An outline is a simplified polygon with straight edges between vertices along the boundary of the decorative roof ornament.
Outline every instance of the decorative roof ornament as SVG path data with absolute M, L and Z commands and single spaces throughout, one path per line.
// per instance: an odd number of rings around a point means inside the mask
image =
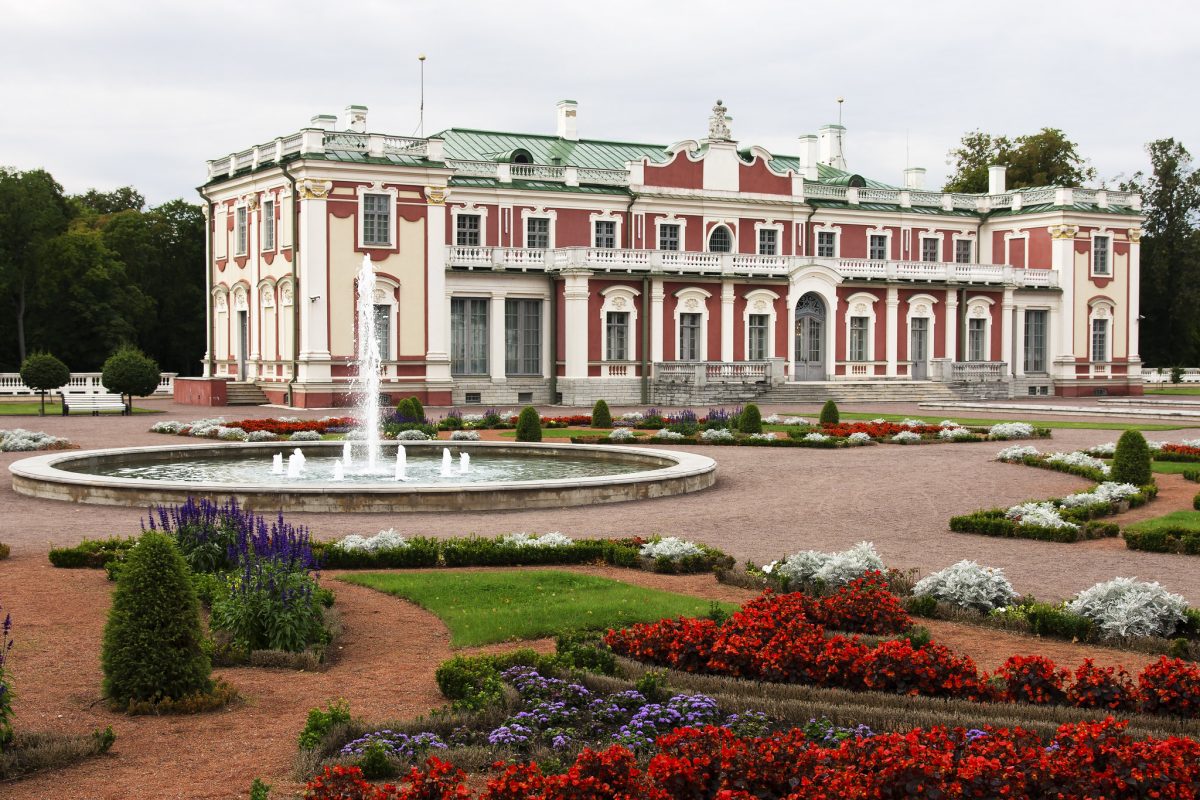
M 721 99 L 717 99 L 716 103 L 713 107 L 709 122 L 709 132 L 708 136 L 709 140 L 728 141 L 732 140 L 730 125 L 731 118 L 726 113 L 728 110 Z

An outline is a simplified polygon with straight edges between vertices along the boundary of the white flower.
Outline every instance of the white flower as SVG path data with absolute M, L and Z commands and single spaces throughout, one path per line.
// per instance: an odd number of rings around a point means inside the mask
M 26 452 L 66 447 L 70 444 L 69 440 L 38 431 L 33 431 L 18 428 L 9 430 L 0 430 L 0 452 Z
M 1169 592 L 1156 582 L 1140 582 L 1133 578 L 1119 578 L 1099 583 L 1079 593 L 1066 607 L 1070 611 L 1093 620 L 1107 635 L 1122 636 L 1171 636 L 1186 619 L 1187 604 L 1182 596 Z
M 805 425 L 809 424 L 807 420 L 801 417 L 789 416 L 781 416 L 777 414 L 773 414 L 761 420 L 766 424 L 785 425 L 791 426 L 794 425 Z
M 644 419 L 644 415 L 640 412 L 634 411 L 626 412 L 621 415 L 620 420 L 630 423 L 635 423 Z
M 632 441 L 635 437 L 634 433 L 629 428 L 615 428 L 610 433 L 608 437 L 610 440 L 617 441 Z
M 921 427 L 927 425 L 926 421 L 911 418 L 907 418 L 898 423 L 901 426 L 911 428 Z
M 459 430 L 451 431 L 450 440 L 457 441 L 480 441 L 480 435 L 477 431 Z
M 1030 502 L 1011 507 L 1005 513 L 1006 518 L 1015 521 L 1019 526 L 1059 529 L 1079 529 L 1077 525 L 1062 518 L 1058 509 L 1053 502 Z
M 767 441 L 774 440 L 777 435 L 773 432 L 760 433 L 750 434 L 748 438 L 752 440 L 760 440 Z
M 863 431 L 859 431 L 851 434 L 848 438 L 848 442 L 857 445 L 864 445 L 870 443 L 872 440 L 869 434 Z
M 775 573 L 786 579 L 806 583 L 819 581 L 832 585 L 840 585 L 848 583 L 870 571 L 884 571 L 884 564 L 871 543 L 863 541 L 844 552 L 828 553 L 810 550 L 793 554 L 787 557 L 774 568 Z
M 1200 448 L 1200 439 L 1185 439 L 1180 442 L 1182 446 L 1194 448 Z
M 150 431 L 155 433 L 170 434 L 178 434 L 184 426 L 183 422 L 170 420 L 172 421 L 163 421 L 157 422 L 151 427 Z
M 216 435 L 218 439 L 229 441 L 244 441 L 247 437 L 247 432 L 243 429 L 239 427 L 229 427 L 221 426 L 216 429 Z
M 319 441 L 323 438 L 320 433 L 316 431 L 299 431 L 292 433 L 289 437 L 289 441 Z
M 1006 422 L 992 425 L 989 430 L 989 438 L 996 440 L 1000 440 L 1030 438 L 1034 433 L 1034 429 L 1031 424 L 1022 422 Z
M 960 424 L 953 420 L 944 420 L 937 424 L 943 428 L 956 428 L 961 427 Z
M 1099 470 L 1103 475 L 1109 475 L 1111 468 L 1101 460 L 1077 451 L 1069 453 L 1059 452 L 1052 453 L 1045 457 L 1046 462 Z
M 802 441 L 817 442 L 822 442 L 827 441 L 830 437 L 827 435 L 815 431 L 806 434 L 802 439 Z
M 1106 457 L 1110 458 L 1115 455 L 1116 446 L 1115 442 L 1109 442 L 1090 448 L 1085 451 L 1087 454 L 1098 457 Z
M 930 595 L 941 601 L 986 612 L 1006 605 L 1016 599 L 1016 593 L 1001 569 L 982 566 L 973 561 L 964 560 L 925 577 L 914 586 L 913 595 Z
M 1138 495 L 1141 489 L 1131 484 L 1107 481 L 1098 485 L 1090 491 L 1073 494 L 1062 498 L 1058 502 L 1059 507 L 1071 508 L 1104 503 L 1110 503 L 1125 500 Z
M 504 535 L 502 543 L 518 547 L 550 548 L 563 547 L 569 547 L 575 543 L 572 539 L 559 532 L 550 532 L 537 537 L 524 532 L 517 532 Z
M 715 428 L 703 431 L 700 435 L 701 440 L 710 442 L 715 441 L 733 441 L 735 438 L 732 432 L 724 428 Z
M 703 550 L 693 542 L 683 540 L 672 536 L 654 540 L 644 544 L 639 553 L 643 556 L 655 559 L 664 558 L 674 561 L 689 556 L 702 554 Z
M 770 563 L 763 566 L 760 570 L 765 574 L 770 575 L 780 562 L 776 560 Z
M 995 458 L 996 460 L 1006 462 L 1019 462 L 1028 457 L 1035 457 L 1040 455 L 1036 447 L 1028 446 L 1015 445 L 1006 448 L 998 452 Z
M 395 438 L 399 441 L 426 441 L 433 438 L 421 430 L 414 429 L 410 429 L 399 432 Z
M 346 551 L 354 551 L 377 552 L 383 550 L 392 550 L 405 548 L 409 546 L 407 540 L 393 529 L 382 530 L 369 538 L 354 534 L 348 535 L 335 545 L 340 549 Z
M 921 435 L 910 430 L 907 430 L 899 432 L 892 437 L 890 441 L 897 443 L 908 443 L 921 441 Z
M 876 418 L 870 421 L 871 423 L 876 424 L 884 424 L 889 421 L 885 418 L 879 417 L 881 418 Z
M 188 427 L 190 428 L 190 436 L 201 438 L 211 438 L 216 436 L 219 428 L 223 426 L 225 421 L 223 417 L 196 420 L 191 422 Z
M 276 441 L 279 437 L 275 434 L 269 431 L 261 430 L 251 432 L 246 436 L 246 441 L 251 442 L 259 442 Z
M 961 427 L 944 427 L 938 433 L 939 438 L 945 440 L 955 440 L 969 438 L 974 435 L 969 429 Z
M 1161 451 L 1164 446 L 1169 443 L 1164 441 L 1152 440 L 1146 440 L 1148 448 L 1152 451 L 1156 452 Z
M 276 422 L 287 423 L 298 423 L 302 421 L 299 417 L 289 416 L 276 417 Z M 335 419 L 337 418 L 330 416 L 321 417 L 321 421 L 327 421 Z
M 482 422 L 484 419 L 484 414 L 463 414 L 461 418 L 464 424 L 476 424 Z
M 671 431 L 665 427 L 653 434 L 653 438 L 665 440 L 680 440 L 686 438 L 683 434 Z

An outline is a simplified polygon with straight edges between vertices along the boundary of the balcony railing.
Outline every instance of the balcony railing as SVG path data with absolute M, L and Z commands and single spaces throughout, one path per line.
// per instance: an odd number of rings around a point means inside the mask
M 652 365 L 652 375 L 655 380 L 668 383 L 684 383 L 698 385 L 725 383 L 739 384 L 775 382 L 782 380 L 783 374 L 783 359 L 731 362 L 707 361 L 679 361 L 657 362 Z
M 1004 380 L 1009 372 L 1007 362 L 991 361 L 989 362 L 949 362 L 950 370 L 949 380 L 959 382 L 987 382 Z
M 67 384 L 49 395 L 61 392 L 68 395 L 80 395 L 111 394 L 109 390 L 103 386 L 100 373 L 71 373 Z M 0 373 L 0 395 L 17 396 L 37 396 L 38 391 L 25 385 L 19 373 Z M 173 383 L 177 373 L 161 373 L 159 383 L 154 395 L 171 395 L 173 391 Z

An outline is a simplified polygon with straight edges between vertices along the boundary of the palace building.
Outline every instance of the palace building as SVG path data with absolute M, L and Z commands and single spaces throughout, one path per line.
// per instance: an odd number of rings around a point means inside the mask
M 380 287 L 374 297 L 385 393 L 438 405 L 590 404 L 599 397 L 621 404 L 791 400 L 832 397 L 917 398 L 1141 393 L 1138 347 L 1140 197 L 1117 191 L 1054 187 L 1006 189 L 1004 166 L 992 167 L 987 194 L 944 193 L 923 187 L 924 169 L 906 169 L 898 186 L 862 177 L 845 162 L 845 128 L 833 124 L 798 139 L 794 156 L 735 141 L 724 104 L 716 102 L 705 137 L 662 146 L 581 138 L 575 101 L 559 101 L 553 134 L 524 134 L 452 128 L 422 139 L 369 132 L 366 107 L 350 106 L 343 122 L 323 114 L 295 133 L 207 163 L 209 331 L 203 378 L 175 383 L 180 401 L 214 405 L 252 397 L 302 407 L 345 405 L 355 372 L 356 276 L 365 255 L 373 261 Z

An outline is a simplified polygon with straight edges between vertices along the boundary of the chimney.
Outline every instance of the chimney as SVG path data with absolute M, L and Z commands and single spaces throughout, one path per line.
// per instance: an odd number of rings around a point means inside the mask
M 336 127 L 337 119 L 336 115 L 326 114 L 318 114 L 311 117 L 310 127 L 328 131 L 332 130 Z
M 799 137 L 800 150 L 798 159 L 799 165 L 799 173 L 805 180 L 814 181 L 818 180 L 818 173 L 817 166 L 819 155 L 819 149 L 818 136 L 811 134 L 806 134 Z
M 988 191 L 989 195 L 998 195 L 1006 193 L 1006 167 L 1002 165 L 997 165 L 988 167 L 989 187 Z
M 845 127 L 838 124 L 828 124 L 819 128 L 820 162 L 841 170 L 846 170 L 846 163 L 844 157 L 844 147 Z
M 904 185 L 906 189 L 913 190 L 922 190 L 924 187 L 924 180 L 926 172 L 926 168 L 916 167 L 912 167 L 904 169 Z
M 362 105 L 350 105 L 345 108 L 347 130 L 359 133 L 366 133 L 367 111 L 367 107 Z
M 560 138 L 572 141 L 578 141 L 577 120 L 577 101 L 565 99 L 559 101 L 556 105 L 557 116 L 556 135 Z

